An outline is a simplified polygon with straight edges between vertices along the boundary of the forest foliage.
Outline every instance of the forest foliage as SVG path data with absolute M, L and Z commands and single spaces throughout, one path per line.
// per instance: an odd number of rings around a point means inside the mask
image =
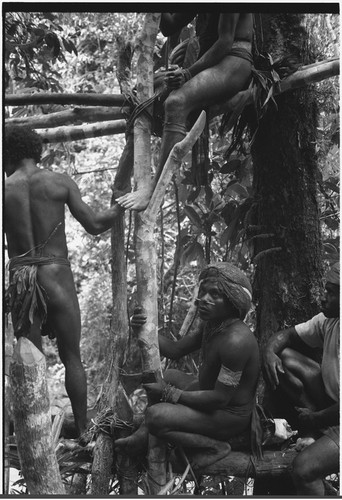
M 253 272 L 252 236 L 246 230 L 254 200 L 252 187 L 253 167 L 248 134 L 243 137 L 243 147 L 227 159 L 226 153 L 230 135 L 221 136 L 219 118 L 210 122 L 209 161 L 209 184 L 205 186 L 195 185 L 190 168 L 192 159 L 189 155 L 168 191 L 158 218 L 156 237 L 158 243 L 159 305 L 160 329 L 176 336 L 186 312 L 200 268 L 207 262 L 217 259 L 230 259 L 249 273 Z M 144 19 L 142 13 L 29 13 L 7 12 L 5 16 L 5 80 L 7 93 L 40 92 L 44 91 L 76 93 L 120 93 L 116 64 L 119 51 L 124 47 L 133 52 L 135 36 Z M 82 322 L 82 354 L 87 372 L 90 391 L 90 404 L 94 402 L 104 375 L 99 368 L 103 364 L 109 335 L 111 300 L 111 249 L 109 232 L 99 236 L 91 236 L 67 213 L 66 227 L 69 254 L 80 302 Z M 77 182 L 84 200 L 97 211 L 109 206 L 115 174 L 125 142 L 123 134 L 66 143 L 50 144 L 46 146 L 42 162 L 44 167 L 67 173 Z M 316 152 L 320 169 L 319 193 L 320 215 L 324 247 L 325 262 L 335 261 L 339 253 L 339 113 L 338 76 L 313 85 L 319 108 L 319 125 L 317 132 Z M 310 32 L 309 48 L 317 61 L 336 56 L 339 48 L 338 16 L 331 14 L 308 14 L 305 19 Z M 135 280 L 132 218 L 127 214 L 126 246 L 130 314 L 135 306 L 136 284 Z M 51 386 L 58 390 L 56 404 L 64 404 L 67 400 L 60 401 L 62 386 L 59 382 L 62 366 L 56 362 L 56 348 L 49 343 L 44 346 L 50 360 Z M 65 108 L 60 105 L 32 105 L 6 108 L 6 116 L 20 116 L 51 113 Z M 156 46 L 155 61 L 159 66 L 165 62 L 165 39 L 159 34 Z M 158 160 L 160 138 L 153 137 L 153 169 Z M 139 360 L 132 359 L 130 369 L 139 372 Z M 135 76 L 133 63 L 131 79 L 133 88 Z

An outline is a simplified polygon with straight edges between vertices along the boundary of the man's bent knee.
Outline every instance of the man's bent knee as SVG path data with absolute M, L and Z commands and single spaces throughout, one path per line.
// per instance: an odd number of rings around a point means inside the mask
M 168 411 L 170 405 L 165 403 L 159 403 L 152 406 L 148 407 L 145 413 L 145 423 L 150 433 L 157 436 L 164 430 L 166 422 L 168 421 L 167 417 Z
M 164 104 L 164 108 L 166 117 L 178 118 L 178 116 L 182 119 L 186 105 L 186 100 L 184 95 L 182 91 L 178 89 L 178 90 L 174 91 L 169 95 Z
M 318 467 L 315 467 L 315 461 L 309 460 L 305 453 L 299 453 L 294 460 L 292 466 L 292 475 L 295 482 L 300 483 L 304 482 L 309 483 L 317 479 L 321 478 Z

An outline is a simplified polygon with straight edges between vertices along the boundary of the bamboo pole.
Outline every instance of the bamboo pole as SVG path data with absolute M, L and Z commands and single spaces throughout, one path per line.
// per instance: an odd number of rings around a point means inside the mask
M 22 472 L 31 495 L 64 495 L 65 491 L 59 472 L 59 468 L 53 443 L 50 404 L 46 378 L 46 367 L 45 356 L 36 348 L 32 342 L 25 337 L 21 337 L 15 346 L 10 370 L 10 375 L 13 403 L 13 417 L 18 450 Z

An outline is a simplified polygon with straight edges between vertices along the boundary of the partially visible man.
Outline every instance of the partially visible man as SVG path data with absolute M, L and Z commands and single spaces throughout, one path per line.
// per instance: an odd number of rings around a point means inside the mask
M 251 305 L 251 285 L 243 272 L 229 263 L 216 263 L 206 267 L 200 275 L 200 285 L 197 303 L 199 315 L 204 322 L 202 330 L 190 334 L 175 342 L 163 336 L 159 336 L 160 351 L 163 356 L 176 360 L 200 348 L 201 360 L 198 377 L 171 368 L 164 373 L 164 383 L 152 383 L 144 385 L 150 397 L 156 403 L 148 408 L 145 415 L 145 422 L 133 435 L 115 441 L 116 449 L 129 454 L 145 452 L 149 433 L 186 448 L 192 449 L 209 447 L 213 456 L 217 457 L 217 453 L 224 455 L 230 451 L 228 443 L 229 439 L 244 432 L 250 426 L 252 414 L 255 408 L 255 395 L 259 371 L 259 351 L 255 336 L 243 321 Z M 137 315 L 134 319 L 135 326 L 142 325 L 147 318 L 142 315 Z M 217 440 L 221 441 L 223 446 L 218 446 Z
M 4 165 L 7 177 L 5 183 L 5 230 L 8 247 L 10 279 L 6 297 L 7 312 L 11 312 L 14 330 L 17 338 L 24 335 L 33 342 L 38 349 L 42 350 L 41 334 L 48 334 L 52 337 L 56 337 L 60 357 L 65 367 L 65 386 L 70 399 L 77 429 L 79 436 L 85 431 L 87 423 L 87 389 L 86 376 L 81 360 L 79 347 L 81 330 L 80 311 L 73 278 L 68 258 L 65 230 L 65 204 L 69 207 L 72 214 L 90 234 L 99 234 L 109 229 L 122 209 L 116 204 L 104 212 L 96 213 L 82 200 L 80 192 L 76 184 L 68 175 L 56 173 L 36 166 L 41 160 L 42 140 L 36 132 L 28 127 L 6 126 L 4 142 Z
M 339 471 L 339 352 L 340 336 L 339 305 L 340 283 L 340 266 L 337 262 L 331 268 L 326 277 L 325 295 L 322 299 L 322 312 L 306 322 L 276 333 L 270 339 L 266 347 L 264 361 L 267 377 L 273 389 L 279 386 L 288 394 L 296 407 L 301 424 L 308 430 L 319 436 L 317 440 L 312 439 L 311 444 L 300 452 L 293 463 L 293 478 L 298 494 L 324 496 L 324 485 L 322 480 L 328 475 Z M 322 365 L 300 353 L 301 347 L 306 344 L 312 347 L 323 347 Z
M 186 123 L 190 113 L 227 100 L 246 88 L 250 80 L 252 63 L 251 49 L 253 30 L 253 15 L 248 13 L 239 14 L 233 13 L 204 13 L 197 14 L 196 25 L 200 48 L 199 57 L 195 63 L 188 68 L 168 72 L 167 85 L 172 90 L 164 104 L 165 115 L 159 164 L 154 180 L 149 188 L 136 191 L 117 198 L 117 202 L 127 209 L 141 210 L 145 209 L 165 163 L 173 146 L 184 138 L 187 132 Z M 161 30 L 164 35 L 168 36 L 178 31 L 189 23 L 196 15 L 195 11 L 181 13 L 163 13 L 161 20 Z

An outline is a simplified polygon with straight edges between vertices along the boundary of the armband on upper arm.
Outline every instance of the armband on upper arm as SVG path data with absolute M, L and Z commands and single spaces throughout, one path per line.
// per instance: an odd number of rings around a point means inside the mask
M 223 384 L 227 386 L 237 387 L 239 384 L 242 375 L 242 371 L 233 371 L 223 365 L 221 365 L 221 367 L 217 380 L 218 381 Z

